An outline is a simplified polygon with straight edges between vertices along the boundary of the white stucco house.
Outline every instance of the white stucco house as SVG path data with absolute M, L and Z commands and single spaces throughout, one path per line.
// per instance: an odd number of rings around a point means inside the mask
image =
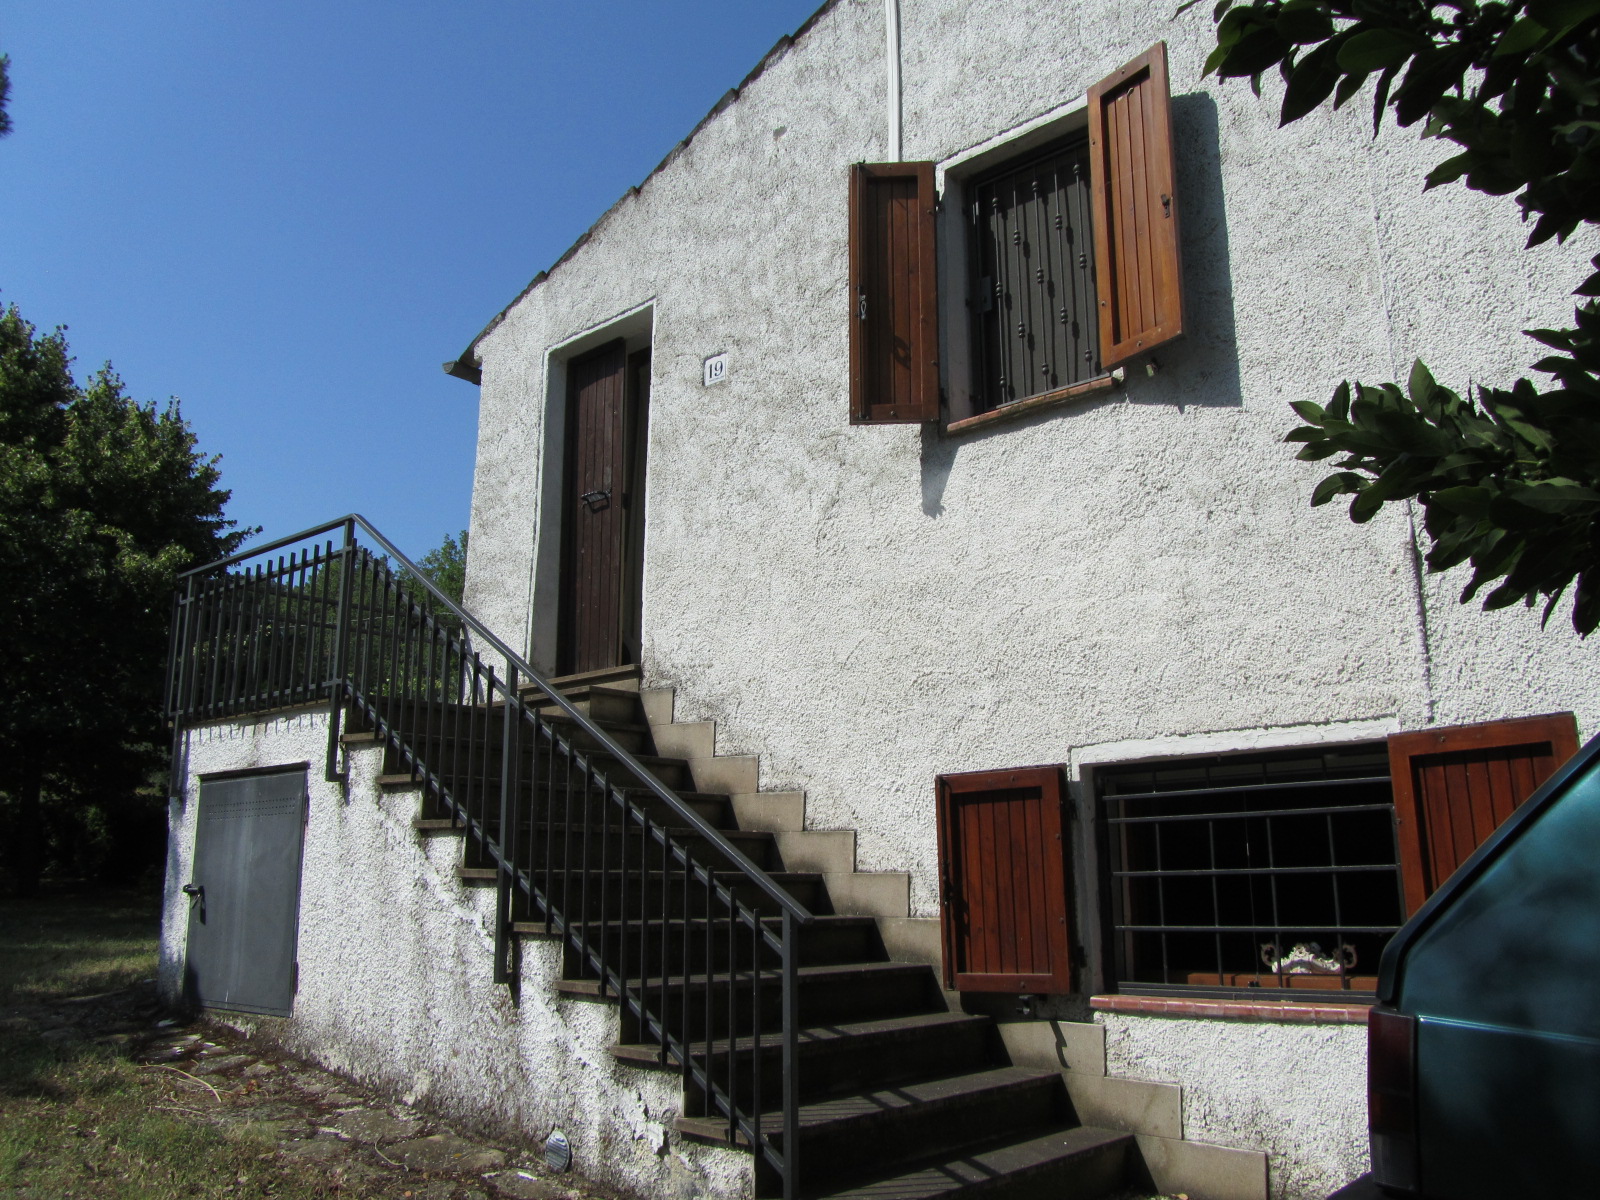
M 1276 98 L 1201 76 L 1214 31 L 1206 12 L 1107 0 L 830 0 L 445 366 L 478 388 L 479 434 L 465 609 L 539 671 L 603 693 L 637 691 L 638 751 L 687 763 L 693 792 L 728 797 L 736 827 L 772 840 L 774 869 L 824 879 L 832 914 L 871 918 L 889 960 L 931 965 L 947 1011 L 988 1020 L 995 1063 L 1058 1075 L 1082 1124 L 1130 1132 L 1135 1178 L 1196 1197 L 1326 1197 L 1366 1171 L 1364 1014 L 1387 933 L 1600 721 L 1594 652 L 1558 617 L 1460 606 L 1461 579 L 1422 573 L 1418 521 L 1396 506 L 1362 527 L 1307 500 L 1323 470 L 1283 443 L 1293 399 L 1324 400 L 1340 379 L 1402 379 L 1417 355 L 1452 387 L 1526 372 L 1525 326 L 1562 323 L 1567 305 L 1551 274 L 1578 276 L 1588 247 L 1524 249 L 1513 205 L 1456 187 L 1420 190 L 1439 149 L 1392 127 L 1375 139 L 1362 104 L 1278 128 Z M 574 999 L 560 945 L 526 945 L 515 1004 L 490 976 L 506 915 L 464 886 L 459 840 L 418 837 L 415 792 L 394 785 L 392 761 L 346 737 L 346 779 L 324 783 L 325 712 L 290 710 L 188 723 L 186 802 L 176 803 L 164 980 L 181 988 L 203 787 L 311 763 L 298 897 L 298 992 L 262 1026 L 323 1061 L 490 1125 L 569 1135 L 580 1168 L 651 1194 L 738 1196 L 763 1186 L 744 1150 L 715 1145 L 684 1108 L 680 1081 L 617 1057 L 616 1009 Z M 900 1157 L 927 1167 L 934 1144 Z

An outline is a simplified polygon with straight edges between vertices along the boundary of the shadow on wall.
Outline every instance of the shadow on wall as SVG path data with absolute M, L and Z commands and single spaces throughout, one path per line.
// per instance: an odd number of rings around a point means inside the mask
M 1218 109 L 1212 95 L 1202 92 L 1173 97 L 1172 114 L 1182 238 L 1186 336 L 1154 353 L 1159 373 L 1149 377 L 1142 360 L 1131 364 L 1125 389 L 1113 396 L 1052 409 L 949 440 L 931 426 L 923 426 L 921 453 L 922 510 L 929 517 L 943 514 L 942 496 L 960 448 L 1045 422 L 1086 419 L 1096 409 L 1122 403 L 1174 406 L 1239 407 L 1242 403 L 1228 231 L 1221 169 Z
M 1230 252 L 1220 157 L 1220 132 L 1217 106 L 1211 94 L 1200 92 L 1172 97 L 1172 113 L 1178 193 L 1180 199 L 1186 336 L 1153 354 L 1161 369 L 1153 378 L 1146 375 L 1142 361 L 1130 365 L 1126 395 L 1129 403 L 1214 407 L 1240 407 L 1242 403 Z

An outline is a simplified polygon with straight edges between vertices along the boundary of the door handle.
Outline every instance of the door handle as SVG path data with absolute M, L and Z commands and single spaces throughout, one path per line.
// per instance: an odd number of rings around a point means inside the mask
M 597 490 L 584 493 L 579 499 L 588 507 L 591 512 L 596 511 L 603 501 L 608 506 L 611 496 L 611 490 L 607 489 L 603 491 Z

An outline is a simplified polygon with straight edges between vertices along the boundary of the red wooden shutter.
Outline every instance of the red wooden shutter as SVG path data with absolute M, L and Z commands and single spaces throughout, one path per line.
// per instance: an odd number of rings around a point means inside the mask
M 1160 43 L 1090 89 L 1087 94 L 1091 184 L 1102 366 L 1107 370 L 1183 334 L 1183 312 L 1177 203 L 1165 43 Z
M 956 990 L 1056 994 L 1070 992 L 1066 843 L 1060 769 L 1052 767 L 941 776 L 936 783 L 946 986 Z
M 1408 915 L 1416 911 L 1431 893 L 1523 802 L 1577 750 L 1576 718 L 1570 713 L 1396 734 L 1388 740 L 1403 882 Z
M 852 169 L 850 187 L 850 399 L 852 424 L 936 421 L 939 417 L 937 293 L 935 255 L 935 194 L 932 162 L 856 164 Z

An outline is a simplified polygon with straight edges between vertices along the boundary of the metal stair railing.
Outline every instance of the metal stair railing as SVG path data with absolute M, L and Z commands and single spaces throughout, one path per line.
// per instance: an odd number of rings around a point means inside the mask
M 341 726 L 348 712 L 399 757 L 425 792 L 426 803 L 465 835 L 469 856 L 495 871 L 495 980 L 516 984 L 514 922 L 520 912 L 563 940 L 578 968 L 621 1004 L 625 1017 L 726 1123 L 729 1144 L 743 1140 L 793 1199 L 798 1185 L 798 976 L 800 932 L 814 916 L 525 660 L 447 596 L 366 519 L 353 514 L 180 574 L 174 602 L 165 708 L 173 727 L 173 779 L 179 779 L 184 730 L 198 723 L 304 705 L 328 705 L 327 780 L 340 781 Z M 773 1048 L 782 1055 L 777 1095 L 763 1094 L 764 1066 Z

